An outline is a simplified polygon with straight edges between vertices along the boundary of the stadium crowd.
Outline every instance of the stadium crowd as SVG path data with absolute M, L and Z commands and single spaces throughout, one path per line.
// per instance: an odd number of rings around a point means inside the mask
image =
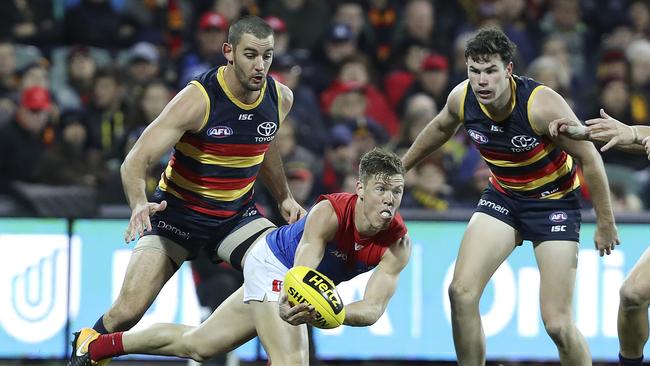
M 124 204 L 118 167 L 136 139 L 177 91 L 197 74 L 226 62 L 220 50 L 232 21 L 247 13 L 264 17 L 275 31 L 275 49 L 271 75 L 294 90 L 294 104 L 277 137 L 292 193 L 307 208 L 320 193 L 353 190 L 360 156 L 375 146 L 386 146 L 401 155 L 419 132 L 442 107 L 451 88 L 466 78 L 464 43 L 476 29 L 486 26 L 499 26 L 519 47 L 514 72 L 540 80 L 566 98 L 581 119 L 596 117 L 601 106 L 611 116 L 631 124 L 650 125 L 650 1 L 642 0 L 365 0 L 28 0 L 0 1 L 0 201 L 20 206 L 29 185 L 90 187 L 99 203 Z M 463 131 L 445 147 L 409 173 L 402 207 L 440 211 L 475 206 L 490 173 Z M 626 155 L 614 151 L 603 154 L 616 212 L 632 212 L 650 208 L 650 169 L 645 155 Z M 164 158 L 149 175 L 148 190 L 153 193 L 168 158 Z

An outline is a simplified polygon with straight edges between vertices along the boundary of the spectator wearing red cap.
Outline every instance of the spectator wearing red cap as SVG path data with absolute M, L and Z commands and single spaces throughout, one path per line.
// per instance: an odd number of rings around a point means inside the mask
M 226 60 L 223 55 L 221 49 L 223 45 L 227 40 L 227 34 L 229 26 L 229 22 L 225 16 L 214 11 L 206 11 L 200 16 L 196 36 L 196 41 L 194 45 L 182 58 L 180 62 L 179 81 L 179 87 L 183 87 L 195 76 L 217 65 L 225 64 Z
M 52 105 L 48 89 L 40 87 L 31 87 L 24 90 L 20 95 L 19 106 L 15 114 L 14 120 L 10 122 L 0 130 L 0 153 L 4 158 L 0 160 L 0 193 L 9 193 L 12 181 L 33 181 L 36 167 L 47 147 L 53 141 L 53 130 L 47 126 Z
M 268 16 L 263 19 L 270 25 L 274 32 L 274 38 L 275 42 L 274 47 L 274 56 L 283 55 L 289 51 L 290 38 L 290 34 L 287 30 L 286 22 L 282 19 L 278 17 L 274 16 Z
M 417 76 L 415 81 L 407 91 L 398 108 L 398 111 L 403 111 L 405 104 L 411 96 L 421 93 L 427 94 L 434 99 L 437 105 L 444 105 L 450 89 L 449 79 L 450 75 L 449 64 L 447 57 L 437 54 L 430 54 L 424 58 L 422 62 L 421 71 Z

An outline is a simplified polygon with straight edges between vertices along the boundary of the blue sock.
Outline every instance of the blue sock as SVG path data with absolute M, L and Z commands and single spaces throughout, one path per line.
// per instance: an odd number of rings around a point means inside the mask
M 110 333 L 105 327 L 103 321 L 103 314 L 97 321 L 92 328 L 96 331 L 101 334 L 106 334 Z
M 643 354 L 641 357 L 632 359 L 631 358 L 627 358 L 623 356 L 619 353 L 619 365 L 622 366 L 641 366 L 642 364 L 643 358 Z

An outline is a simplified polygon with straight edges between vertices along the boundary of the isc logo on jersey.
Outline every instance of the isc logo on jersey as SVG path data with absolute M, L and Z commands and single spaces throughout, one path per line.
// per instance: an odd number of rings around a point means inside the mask
M 285 276 L 284 281 L 284 288 L 289 301 L 292 306 L 296 304 L 307 303 L 313 306 L 316 311 L 316 320 L 311 323 L 315 327 L 326 329 L 330 329 L 340 326 L 343 322 L 345 318 L 345 308 L 333 282 L 328 277 L 313 269 L 303 266 L 296 266 L 289 270 Z
M 227 126 L 215 126 L 210 128 L 207 132 L 207 136 L 218 138 L 224 138 L 233 135 L 233 129 Z

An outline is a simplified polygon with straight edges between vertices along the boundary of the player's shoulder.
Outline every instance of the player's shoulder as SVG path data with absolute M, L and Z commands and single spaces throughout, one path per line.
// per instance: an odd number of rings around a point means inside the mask
M 470 80 L 466 79 L 455 86 L 449 94 L 447 100 L 447 106 L 450 111 L 458 111 L 461 105 L 465 98 L 469 88 L 469 81 Z
M 278 91 L 281 95 L 282 96 L 283 100 L 293 101 L 293 93 L 291 89 L 276 79 L 273 79 L 274 82 Z

